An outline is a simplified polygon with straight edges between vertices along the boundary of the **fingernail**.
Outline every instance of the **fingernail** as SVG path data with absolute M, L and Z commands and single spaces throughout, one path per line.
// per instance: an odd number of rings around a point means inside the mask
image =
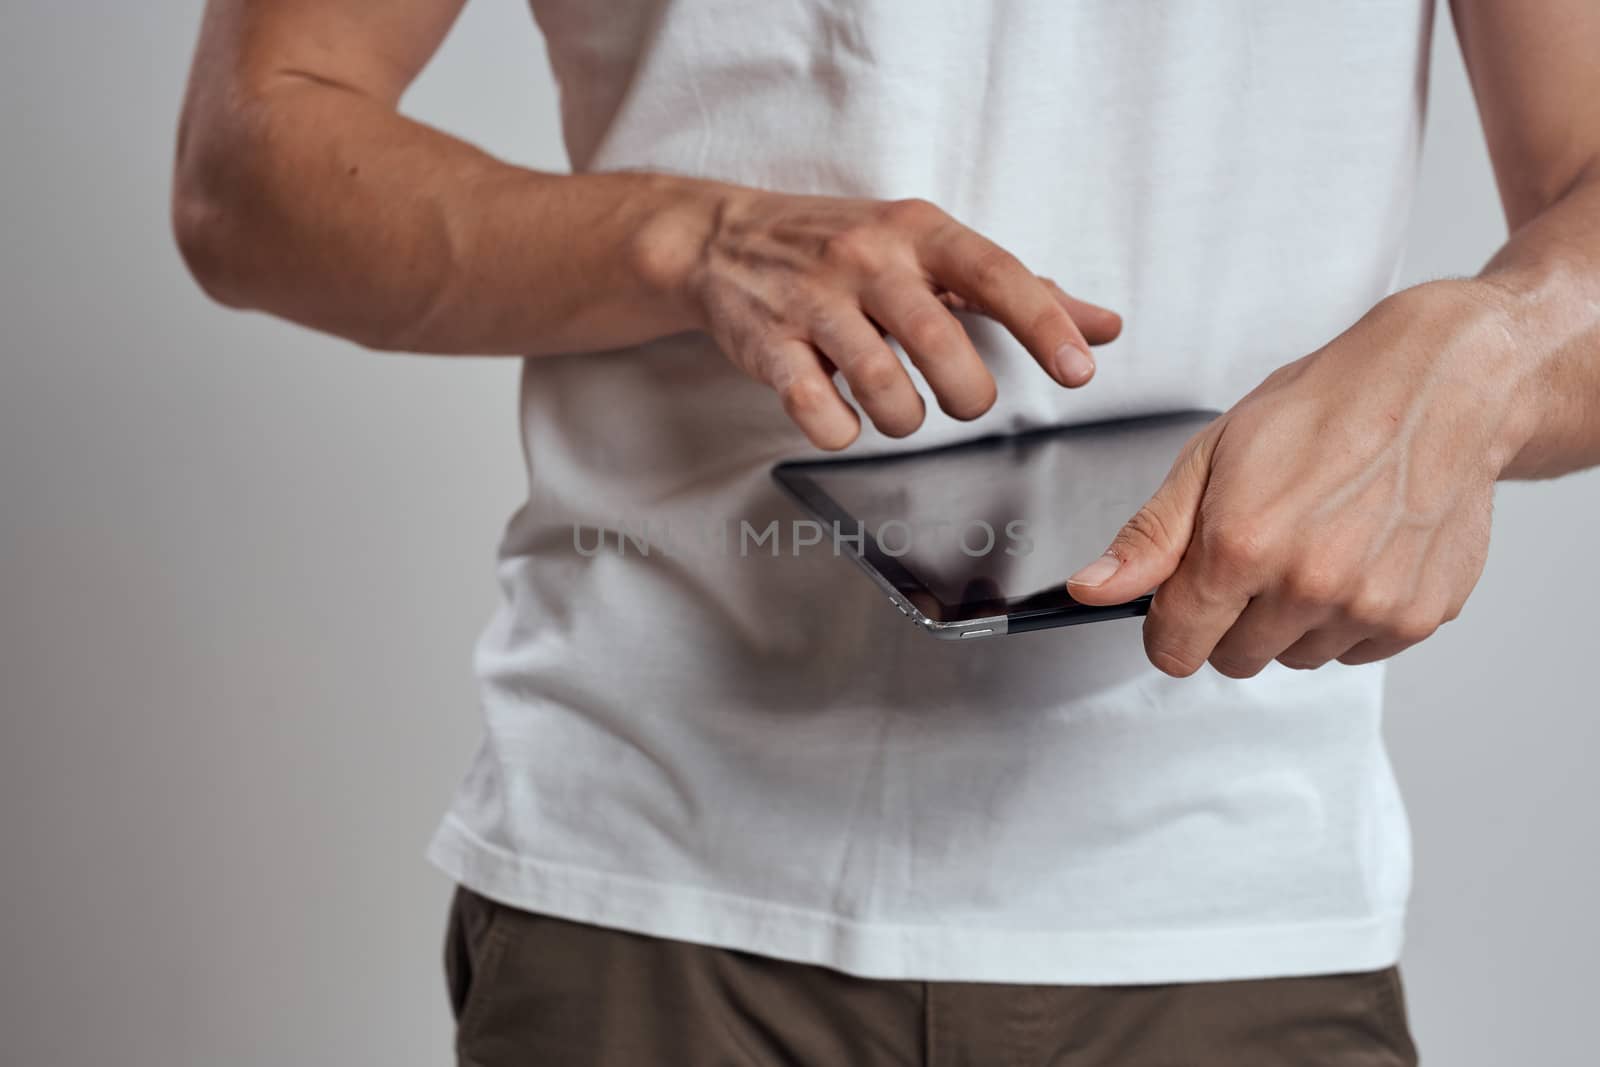
M 1111 578 L 1121 566 L 1121 560 L 1109 550 L 1098 559 L 1070 577 L 1067 583 L 1088 587 L 1097 587 Z
M 1081 385 L 1091 378 L 1095 370 L 1095 363 L 1089 351 L 1069 341 L 1057 350 L 1055 360 L 1057 375 L 1063 382 L 1073 385 Z

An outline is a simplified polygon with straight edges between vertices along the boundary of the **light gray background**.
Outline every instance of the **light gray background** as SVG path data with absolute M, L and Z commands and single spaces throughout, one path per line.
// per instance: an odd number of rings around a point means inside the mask
M 11 3 L 0 51 L 3 122 L 0 383 L 0 1061 L 31 1067 L 445 1063 L 450 1035 L 436 960 L 448 888 L 419 852 L 468 757 L 477 726 L 468 648 L 494 603 L 490 553 L 520 489 L 511 363 L 375 356 L 283 324 L 208 307 L 186 278 L 168 237 L 165 203 L 173 125 L 200 1 Z M 1390 736 L 1417 833 L 1418 873 L 1408 963 L 1416 1026 L 1430 1063 L 1455 1067 L 1590 1063 L 1600 870 L 1596 862 L 1596 632 L 1588 602 L 1600 594 L 1600 477 L 1503 489 L 1489 570 L 1465 617 L 1394 666 Z M 520 162 L 561 167 L 551 88 L 537 37 L 518 0 L 477 0 L 407 106 Z M 1486 161 L 1448 23 L 1442 22 L 1433 113 L 1409 278 L 1474 270 L 1503 236 Z

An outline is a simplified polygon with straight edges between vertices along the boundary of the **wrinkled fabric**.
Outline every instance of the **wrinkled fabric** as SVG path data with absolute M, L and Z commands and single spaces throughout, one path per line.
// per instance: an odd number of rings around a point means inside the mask
M 1135 621 L 951 644 L 916 633 L 856 569 L 826 552 L 643 552 L 621 539 L 598 551 L 575 530 L 696 530 L 709 521 L 763 528 L 799 517 L 768 480 L 774 461 L 814 454 L 770 390 L 737 372 L 704 335 L 687 334 L 625 350 L 526 360 L 520 402 L 529 490 L 499 549 L 500 608 L 475 650 L 486 736 L 429 854 L 454 880 L 527 911 L 887 978 L 1088 984 L 1198 981 L 1374 970 L 1398 959 L 1411 869 L 1406 819 L 1380 737 L 1382 667 L 1169 679 L 1146 663 Z M 925 428 L 898 442 L 867 429 L 852 454 L 925 447 L 1003 431 L 1168 410 L 1229 407 L 1271 371 L 1336 337 L 1393 285 L 1417 161 L 1431 5 L 1425 1 L 1128 0 L 538 0 L 575 170 L 657 169 L 798 192 L 932 200 L 1078 295 L 1120 310 L 1128 324 L 1086 389 L 1061 390 L 1002 329 L 963 317 L 1000 387 L 995 409 L 970 424 L 947 419 L 930 399 Z

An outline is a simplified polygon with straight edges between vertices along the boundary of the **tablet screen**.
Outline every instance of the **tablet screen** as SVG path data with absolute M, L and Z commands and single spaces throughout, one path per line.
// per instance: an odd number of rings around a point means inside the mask
M 1065 578 L 1101 554 L 1122 525 L 1159 486 L 1185 443 L 1216 414 L 1195 412 L 1134 419 L 987 438 L 965 444 L 877 458 L 807 461 L 780 465 L 773 475 L 814 514 L 825 538 L 819 548 L 857 556 L 937 622 L 951 622 L 1022 610 L 1057 610 L 1074 604 L 1065 589 Z

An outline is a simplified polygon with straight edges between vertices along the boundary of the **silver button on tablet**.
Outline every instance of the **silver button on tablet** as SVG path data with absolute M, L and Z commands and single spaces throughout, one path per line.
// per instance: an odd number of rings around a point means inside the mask
M 961 635 L 962 639 L 973 638 L 992 635 L 994 631 L 991 627 L 982 629 L 964 631 Z

